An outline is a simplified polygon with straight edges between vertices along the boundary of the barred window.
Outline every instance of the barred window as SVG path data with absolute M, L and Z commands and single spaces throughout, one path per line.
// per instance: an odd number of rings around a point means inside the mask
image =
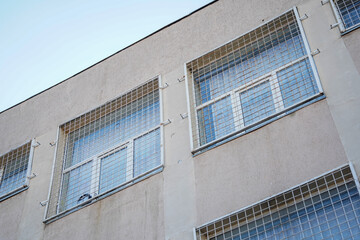
M 312 57 L 300 24 L 296 9 L 293 9 L 250 32 L 186 64 L 190 96 L 192 136 L 193 140 L 193 152 L 199 151 L 205 147 L 247 130 L 269 119 L 274 118 L 320 95 L 322 91 Z
M 330 0 L 334 11 L 340 25 L 340 29 L 341 31 L 345 31 L 353 29 L 360 26 L 360 0 Z
M 74 209 L 79 206 L 97 199 L 103 195 L 133 183 L 140 178 L 152 173 L 162 165 L 161 150 L 160 101 L 158 78 L 148 82 L 141 86 L 106 104 L 60 126 L 53 181 L 50 199 L 48 205 L 47 218 Z
M 225 240 L 256 239 L 360 239 L 360 199 L 359 190 L 357 186 L 358 183 L 349 166 L 347 165 L 299 186 L 253 205 L 215 221 L 196 228 L 196 236 L 198 240 Z
M 31 159 L 31 141 L 1 156 L 0 157 L 0 201 L 6 199 L 10 196 L 24 190 L 28 187 L 28 177 L 30 169 Z

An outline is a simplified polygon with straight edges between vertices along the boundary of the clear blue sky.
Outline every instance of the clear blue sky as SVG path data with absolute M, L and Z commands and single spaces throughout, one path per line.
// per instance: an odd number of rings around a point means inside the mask
M 0 112 L 69 77 L 121 49 L 210 2 L 212 0 L 133 0 L 129 1 L 121 0 L 68 0 L 0 0 Z

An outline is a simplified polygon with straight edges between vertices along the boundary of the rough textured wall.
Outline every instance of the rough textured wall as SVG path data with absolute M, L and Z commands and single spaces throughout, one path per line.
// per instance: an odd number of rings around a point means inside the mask
M 291 0 L 269 1 L 221 0 L 105 60 L 91 68 L 15 107 L 0 114 L 0 155 L 34 137 L 42 144 L 35 149 L 33 172 L 38 176 L 31 180 L 29 190 L 0 203 L 0 239 L 60 239 L 76 237 L 80 239 L 118 238 L 147 239 L 191 239 L 193 227 L 214 217 L 218 217 L 258 200 L 322 173 L 345 162 L 347 158 L 355 162 L 355 167 L 360 165 L 360 150 L 358 146 L 360 134 L 359 65 L 356 41 L 360 29 L 342 38 L 337 29 L 330 30 L 328 26 L 335 21 L 329 4 L 321 6 L 320 1 L 304 0 Z M 183 120 L 178 114 L 187 112 L 185 84 L 176 80 L 183 76 L 185 63 L 237 37 L 288 10 L 297 5 L 301 16 L 305 13 L 310 17 L 302 22 L 312 50 L 319 48 L 321 53 L 314 57 L 327 98 L 245 136 L 193 158 L 190 153 L 189 128 L 187 119 Z M 49 186 L 54 150 L 48 143 L 56 140 L 56 132 L 59 125 L 108 101 L 152 78 L 161 74 L 162 81 L 169 83 L 169 87 L 163 90 L 164 119 L 171 119 L 172 123 L 164 127 L 165 167 L 163 172 L 48 225 L 41 223 L 45 209 L 38 202 L 46 200 Z M 241 196 L 241 202 L 231 201 Z M 259 151 L 247 151 L 251 147 Z M 263 175 L 264 179 L 254 178 Z M 270 145 L 269 140 L 277 142 Z M 244 173 L 244 164 L 248 169 Z M 257 188 L 264 189 L 260 193 Z

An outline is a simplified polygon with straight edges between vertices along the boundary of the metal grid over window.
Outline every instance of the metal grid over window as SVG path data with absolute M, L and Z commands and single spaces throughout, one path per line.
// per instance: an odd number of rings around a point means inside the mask
M 251 128 L 266 120 L 279 115 L 319 95 L 322 91 L 319 80 L 309 48 L 306 41 L 296 9 L 291 10 L 248 33 L 186 64 L 191 113 L 191 119 L 193 146 L 193 153 L 221 140 Z
M 161 151 L 160 101 L 159 82 L 156 78 L 112 101 L 60 126 L 54 170 L 53 180 L 46 218 L 68 211 L 97 199 L 101 196 L 129 185 L 140 178 L 152 173 L 162 165 Z
M 349 166 L 345 166 L 301 185 L 237 212 L 196 229 L 196 239 L 201 240 L 207 239 L 216 240 L 267 239 L 360 239 L 360 195 L 353 175 Z
M 29 166 L 30 162 L 31 142 L 25 144 L 1 156 L 0 157 L 0 200 L 6 199 L 7 196 L 18 191 L 23 189 L 27 187 L 28 183 L 28 178 L 27 180 Z
M 340 25 L 340 29 L 343 31 L 350 30 L 356 27 L 360 27 L 360 0 L 331 0 L 332 2 L 331 3 L 334 9 L 336 15 L 338 19 Z

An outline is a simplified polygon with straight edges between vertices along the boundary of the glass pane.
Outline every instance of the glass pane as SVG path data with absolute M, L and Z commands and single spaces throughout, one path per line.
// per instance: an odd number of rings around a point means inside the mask
M 16 189 L 21 187 L 25 184 L 28 164 L 29 158 L 29 154 L 27 153 L 28 154 L 20 155 L 13 159 L 8 159 L 4 165 L 0 167 L 0 196 L 4 194 L 8 193 Z
M 91 183 L 91 179 L 92 161 L 89 162 L 74 169 L 69 172 L 65 173 L 63 179 L 62 197 L 61 201 L 60 210 L 61 211 L 68 209 L 79 204 L 88 199 L 92 197 L 90 191 Z
M 360 198 L 359 193 L 353 181 L 341 186 L 313 197 L 301 202 L 260 218 L 245 225 L 237 227 L 233 230 L 214 238 L 215 240 L 224 239 L 222 235 L 229 235 L 228 239 L 234 240 L 239 238 L 247 240 L 250 235 L 254 239 L 320 239 L 358 239 L 360 231 Z M 266 223 L 265 218 L 271 219 L 271 223 Z
M 161 164 L 161 160 L 160 133 L 160 128 L 157 129 L 142 136 L 134 140 L 134 178 L 141 174 Z
M 355 25 L 360 23 L 360 1 L 358 0 L 340 0 L 336 1 L 337 6 L 343 21 L 345 28 L 349 28 Z
M 100 183 L 99 189 L 99 193 L 102 193 L 115 187 L 126 181 L 127 154 L 127 148 L 124 148 L 111 154 L 101 159 Z
M 314 95 L 318 90 L 309 60 L 306 59 L 278 72 L 277 76 L 279 83 L 284 105 L 284 107 L 288 107 L 309 97 Z
M 275 113 L 275 108 L 269 81 L 266 81 L 246 91 L 240 93 L 241 104 L 243 115 L 244 125 L 246 126 L 250 124 L 258 121 L 274 113 Z
M 199 129 L 201 145 L 205 144 L 232 132 L 235 130 L 233 115 L 230 96 L 228 96 L 222 99 L 199 110 L 198 111 L 198 117 Z
M 229 91 L 264 75 L 280 67 L 305 55 L 305 50 L 298 26 L 296 22 L 288 23 L 289 25 L 278 26 L 279 22 L 273 22 L 268 24 L 268 28 L 263 30 L 268 34 L 264 35 L 259 34 L 258 38 L 253 40 L 247 45 L 219 60 L 205 67 L 194 72 L 193 76 L 195 84 L 196 102 L 197 106 L 221 95 Z M 246 34 L 243 41 L 249 41 Z M 269 34 L 269 30 L 274 32 Z
M 155 91 L 113 112 L 108 114 L 97 120 L 69 134 L 65 168 L 69 167 L 85 160 L 125 141 L 128 139 L 140 134 L 143 132 L 160 124 L 159 99 L 158 91 Z

